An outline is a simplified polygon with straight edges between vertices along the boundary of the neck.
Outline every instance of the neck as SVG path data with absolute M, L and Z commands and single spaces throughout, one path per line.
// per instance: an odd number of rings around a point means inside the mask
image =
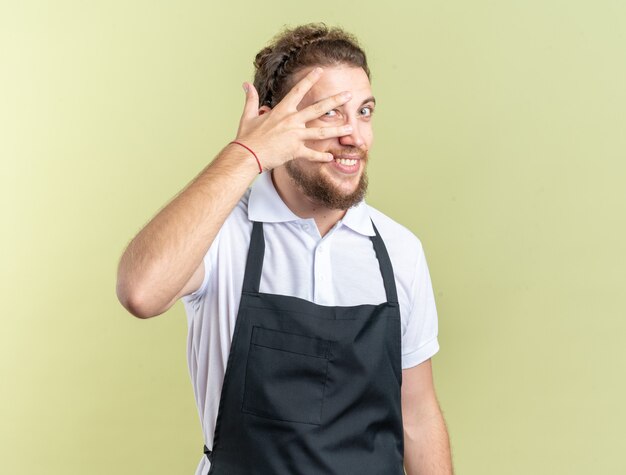
M 270 173 L 274 186 L 280 197 L 290 210 L 299 217 L 304 219 L 313 218 L 322 237 L 327 234 L 335 225 L 346 214 L 347 210 L 330 209 L 325 207 L 318 202 L 311 199 L 305 195 L 297 186 L 289 176 L 284 166 L 273 169 Z

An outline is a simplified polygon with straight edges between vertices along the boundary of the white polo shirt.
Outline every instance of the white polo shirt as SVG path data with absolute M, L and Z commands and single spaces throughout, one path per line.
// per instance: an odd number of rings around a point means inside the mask
M 437 313 L 427 264 L 421 243 L 412 232 L 362 201 L 347 211 L 344 217 L 322 238 L 313 219 L 304 219 L 297 216 L 286 206 L 275 189 L 269 171 L 259 176 L 228 217 L 204 258 L 205 270 L 204 281 L 198 290 L 182 298 L 188 319 L 187 359 L 196 401 L 207 447 L 211 449 L 223 381 L 238 311 L 253 220 L 263 222 L 266 247 L 259 292 L 299 297 L 326 306 L 352 306 L 386 302 L 386 296 L 378 262 L 369 236 L 375 235 L 370 219 L 374 222 L 386 246 L 394 271 L 401 316 L 402 340 L 402 369 L 410 368 L 430 358 L 439 350 Z M 206 475 L 210 467 L 209 461 L 203 456 L 195 475 Z

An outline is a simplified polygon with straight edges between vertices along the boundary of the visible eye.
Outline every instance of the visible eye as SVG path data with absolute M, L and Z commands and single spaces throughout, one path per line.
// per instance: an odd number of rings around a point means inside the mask
M 333 117 L 337 116 L 337 112 L 338 113 L 336 109 L 329 111 L 324 114 L 324 117 Z
M 369 106 L 365 106 L 360 109 L 361 116 L 370 117 L 374 112 L 374 111 L 373 107 Z

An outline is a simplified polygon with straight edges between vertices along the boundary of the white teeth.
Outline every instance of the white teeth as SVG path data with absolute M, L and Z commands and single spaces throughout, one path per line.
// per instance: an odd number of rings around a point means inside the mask
M 342 164 L 342 165 L 351 166 L 356 164 L 358 160 L 354 159 L 335 159 L 336 162 Z

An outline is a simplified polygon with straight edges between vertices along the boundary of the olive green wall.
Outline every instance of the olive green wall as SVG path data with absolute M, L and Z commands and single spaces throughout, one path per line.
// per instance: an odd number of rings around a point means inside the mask
M 626 221 L 626 3 L 619 1 L 331 1 L 301 2 L 99 1 L 3 1 L 0 6 L 0 179 L 2 327 L 0 337 L 0 472 L 8 474 L 192 474 L 200 457 L 203 442 L 186 366 L 186 318 L 180 302 L 163 316 L 143 322 L 127 314 L 115 298 L 115 271 L 120 254 L 133 235 L 234 136 L 243 103 L 242 81 L 252 79 L 251 58 L 281 26 L 321 20 L 346 27 L 360 37 L 369 54 L 377 100 L 369 202 L 415 231 L 426 248 L 439 311 L 441 352 L 433 359 L 437 390 L 450 430 L 456 472 L 463 475 L 625 474 L 624 432 L 626 306 L 623 299 Z

